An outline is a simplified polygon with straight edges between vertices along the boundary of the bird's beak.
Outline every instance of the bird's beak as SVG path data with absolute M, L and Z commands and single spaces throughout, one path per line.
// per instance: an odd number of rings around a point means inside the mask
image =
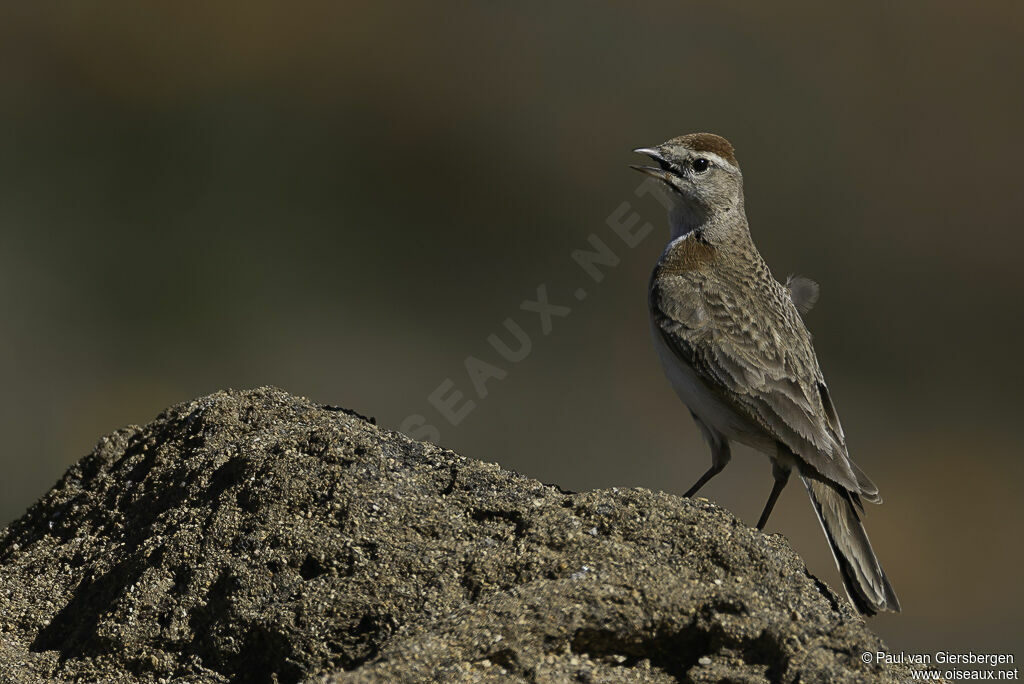
M 669 171 L 667 162 L 660 151 L 655 148 L 638 148 L 633 150 L 633 152 L 647 156 L 659 164 L 657 167 L 651 166 L 630 164 L 630 168 L 645 174 L 667 182 L 667 176 Z

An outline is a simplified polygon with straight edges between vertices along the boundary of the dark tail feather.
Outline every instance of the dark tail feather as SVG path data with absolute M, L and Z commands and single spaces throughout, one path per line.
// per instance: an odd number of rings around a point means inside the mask
M 850 462 L 851 467 L 860 488 L 860 496 L 871 503 L 878 504 L 882 503 L 882 499 L 879 494 L 877 486 L 871 480 L 855 463 Z
M 883 610 L 900 612 L 900 604 L 873 551 L 849 492 L 835 484 L 801 475 L 833 553 L 849 598 L 862 614 L 869 616 Z

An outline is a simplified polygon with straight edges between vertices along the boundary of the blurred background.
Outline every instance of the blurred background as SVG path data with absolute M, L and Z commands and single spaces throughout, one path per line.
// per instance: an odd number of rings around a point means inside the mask
M 0 12 L 0 419 L 0 524 L 18 517 L 107 431 L 150 420 L 166 406 L 223 388 L 272 384 L 318 401 L 349 407 L 458 451 L 573 490 L 640 486 L 682 494 L 707 467 L 710 453 L 658 367 L 649 338 L 645 300 L 648 275 L 668 236 L 664 213 L 654 196 L 638 196 L 631 149 L 692 131 L 714 131 L 731 139 L 743 166 L 752 236 L 779 279 L 795 271 L 820 281 L 822 298 L 807 318 L 855 458 L 880 486 L 886 503 L 868 510 L 866 524 L 906 611 L 870 622 L 893 649 L 1013 651 L 1022 632 L 1022 544 L 1022 295 L 1021 153 L 1024 149 L 1024 6 L 1017 2 L 873 2 L 823 8 L 817 3 L 590 2 L 265 4 L 5 3 Z M 768 460 L 740 446 L 731 466 L 702 492 L 752 525 L 772 485 Z M 786 535 L 816 573 L 841 592 L 838 576 L 805 494 L 796 484 L 786 490 L 768 528 Z M 570 256 L 600 238 L 620 261 L 596 284 Z M 517 346 L 502 322 L 511 317 L 531 339 L 530 353 L 516 364 L 503 360 L 486 340 L 492 333 Z M 544 336 L 539 315 L 520 306 L 543 285 L 551 302 L 571 309 Z M 655 228 L 631 249 L 608 225 L 635 215 Z M 465 367 L 470 356 L 495 367 L 481 397 Z M 439 389 L 465 417 L 453 426 L 428 397 Z

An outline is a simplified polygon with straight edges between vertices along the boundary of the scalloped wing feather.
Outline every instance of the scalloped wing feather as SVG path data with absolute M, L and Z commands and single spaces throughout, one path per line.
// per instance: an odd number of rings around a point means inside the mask
M 710 280 L 701 284 L 681 274 L 659 279 L 652 291 L 653 314 L 665 342 L 683 362 L 690 364 L 709 385 L 715 388 L 743 416 L 754 422 L 824 476 L 855 492 L 862 491 L 869 501 L 878 491 L 858 468 L 856 474 L 847 455 L 842 429 L 824 384 L 807 330 L 781 284 L 771 313 L 759 315 L 750 312 L 764 312 L 766 308 L 741 300 L 745 288 L 731 288 Z

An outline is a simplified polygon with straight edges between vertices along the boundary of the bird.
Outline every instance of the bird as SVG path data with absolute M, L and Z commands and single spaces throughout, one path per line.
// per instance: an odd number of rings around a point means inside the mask
M 691 498 L 727 465 L 731 457 L 730 443 L 744 444 L 771 457 L 774 483 L 756 527 L 762 531 L 782 490 L 795 470 L 804 484 L 827 539 L 851 603 L 866 617 L 882 611 L 900 612 L 899 601 L 872 548 L 861 519 L 864 501 L 881 503 L 877 486 L 850 458 L 844 433 L 803 317 L 818 298 L 818 285 L 810 279 L 792 276 L 785 285 L 776 280 L 752 240 L 745 209 L 743 179 L 733 146 L 724 138 L 707 132 L 675 137 L 659 145 L 633 151 L 651 158 L 655 165 L 629 165 L 634 169 L 660 180 L 666 188 L 670 238 L 651 275 L 648 300 L 652 335 L 657 354 L 672 386 L 692 415 L 711 451 L 712 465 L 684 495 Z

